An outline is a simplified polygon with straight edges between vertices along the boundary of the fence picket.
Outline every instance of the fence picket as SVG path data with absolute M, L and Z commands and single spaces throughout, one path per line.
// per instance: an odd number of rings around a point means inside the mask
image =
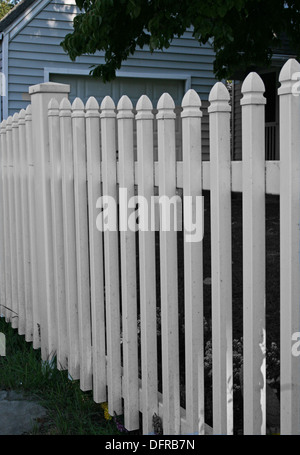
M 62 173 L 61 158 L 60 135 L 59 102 L 53 98 L 48 105 L 49 144 L 49 148 L 51 167 L 51 197 L 52 219 L 53 241 L 54 286 L 55 305 L 57 313 L 57 368 L 61 370 L 67 369 L 68 361 L 68 335 L 67 326 L 66 303 L 65 278 L 64 273 L 65 268 L 64 257 L 63 220 L 62 193 Z
M 18 288 L 17 265 L 16 236 L 17 238 L 14 204 L 15 199 L 14 180 L 14 165 L 13 158 L 12 135 L 12 116 L 8 116 L 6 125 L 7 163 L 8 167 L 8 197 L 9 219 L 9 229 L 11 241 L 10 244 L 10 250 L 11 256 L 10 260 L 11 270 L 10 269 L 11 277 L 11 288 L 12 302 L 10 308 L 10 315 L 12 327 L 17 329 L 18 325 Z
M 37 263 L 36 224 L 35 203 L 35 181 L 34 181 L 36 169 L 34 161 L 32 133 L 32 110 L 31 105 L 28 105 L 25 112 L 26 154 L 28 182 L 28 206 L 29 226 L 30 260 L 31 290 L 33 319 L 33 348 L 38 349 L 41 345 L 41 334 L 40 307 L 38 303 Z
M 122 338 L 123 360 L 123 371 L 124 383 L 123 387 L 125 416 L 124 417 L 125 427 L 130 431 L 135 430 L 139 428 L 139 408 L 138 359 L 137 332 L 137 300 L 136 277 L 136 255 L 135 232 L 132 232 L 128 225 L 127 209 L 129 200 L 134 196 L 134 158 L 133 135 L 133 121 L 134 115 L 132 111 L 133 107 L 131 102 L 128 97 L 124 95 L 120 100 L 117 106 L 118 132 L 119 182 L 119 190 L 126 189 L 126 195 L 119 198 L 119 222 L 124 225 L 120 229 L 121 288 L 122 302 Z
M 97 200 L 101 195 L 101 189 L 100 120 L 99 106 L 97 100 L 91 96 L 86 103 L 86 137 L 87 159 L 88 200 L 89 228 L 89 242 L 91 301 L 92 335 L 93 384 L 93 393 L 94 399 L 97 403 L 106 402 L 106 388 L 107 382 L 106 361 L 105 338 L 105 322 L 103 256 L 103 234 L 96 229 L 96 217 L 97 213 L 96 206 Z
M 143 430 L 144 434 L 150 434 L 153 430 L 153 426 L 152 419 L 154 414 L 158 414 L 157 381 L 158 376 L 157 369 L 157 335 L 156 312 L 156 273 L 155 250 L 155 232 L 149 229 L 147 230 L 139 230 L 139 265 L 140 287 L 140 310 L 141 332 L 142 392 L 142 400 Z M 138 194 L 146 199 L 149 207 L 148 214 L 149 215 L 151 204 L 151 199 L 154 195 L 154 167 L 153 122 L 154 116 L 152 112 L 153 107 L 149 98 L 144 94 L 138 101 L 136 106 L 137 112 L 136 118 L 137 126 L 137 147 L 138 169 Z
M 73 379 L 80 379 L 80 373 L 79 339 L 78 310 L 77 277 L 76 266 L 76 245 L 75 222 L 74 182 L 74 174 L 72 140 L 71 109 L 71 105 L 68 99 L 64 98 L 61 102 L 59 107 L 60 127 L 61 154 L 62 170 L 62 190 L 63 212 L 63 231 L 64 235 L 63 239 L 64 247 L 65 271 L 66 306 L 68 335 L 68 348 L 69 352 L 68 359 L 68 369 L 69 373 Z
M 115 230 L 111 229 L 104 229 L 105 287 L 106 317 L 107 349 L 107 373 L 108 395 L 108 410 L 111 415 L 122 413 L 121 392 L 121 366 L 120 325 L 119 266 L 119 256 L 118 225 Z M 106 96 L 101 103 L 101 133 L 102 155 L 102 170 L 103 194 L 111 201 L 118 202 L 117 191 L 117 165 L 116 156 L 117 152 L 116 141 L 116 120 L 115 105 L 113 101 L 110 97 Z M 116 203 L 114 208 L 109 209 L 109 223 L 111 220 L 111 216 L 117 220 L 117 208 Z
M 300 240 L 299 231 L 300 209 L 300 155 L 299 151 L 300 137 L 299 129 L 300 117 L 300 104 L 299 93 L 294 91 L 300 70 L 300 65 L 295 59 L 290 59 L 282 68 L 279 79 L 281 86 L 278 91 L 280 99 L 280 238 L 280 354 L 281 363 L 280 368 L 281 392 L 281 421 L 280 434 L 287 435 L 300 435 L 300 382 L 299 357 L 292 352 L 292 345 L 299 339 L 300 325 L 300 285 L 299 281 L 300 271 Z
M 244 354 L 243 363 L 244 407 L 244 434 L 265 434 L 266 430 L 266 344 L 265 321 L 265 126 L 264 105 L 266 101 L 263 95 L 265 89 L 262 79 L 255 73 L 250 73 L 245 80 L 242 87 L 242 122 L 243 178 L 243 322 L 243 350 Z
M 0 293 L 1 298 L 0 303 L 0 315 L 6 319 L 7 312 L 6 308 L 7 302 L 7 295 L 6 272 L 7 268 L 6 259 L 6 251 L 8 247 L 6 243 L 6 175 L 7 169 L 5 155 L 5 148 L 4 144 L 5 134 L 5 129 L 6 121 L 2 120 L 0 124 L 0 199 L 1 197 L 0 205 L 1 223 L 0 243 L 1 241 L 0 250 L 0 255 L 3 259 L 2 262 L 2 266 L 0 272 L 0 284 L 1 288 Z
M 10 308 L 11 302 L 11 285 L 10 280 L 11 276 L 9 272 L 10 270 L 10 241 L 8 225 L 8 174 L 7 176 L 8 171 L 6 149 L 6 120 L 3 120 L 0 125 L 0 134 L 1 154 L 0 158 L 1 162 L 1 185 L 0 189 L 1 193 L 1 208 L 2 222 L 1 229 L 3 229 L 3 233 L 1 239 L 2 244 L 1 248 L 1 252 L 3 259 L 2 264 L 4 265 L 1 269 L 1 304 L 2 306 L 0 311 L 4 316 L 7 322 L 9 317 L 9 312 L 7 308 Z
M 213 363 L 213 428 L 214 434 L 233 434 L 233 400 L 232 335 L 232 280 L 231 225 L 231 179 L 230 164 L 231 160 L 230 153 L 230 113 L 231 109 L 229 105 L 230 96 L 225 86 L 219 82 L 212 89 L 209 97 L 210 105 L 208 109 L 210 117 L 210 150 L 211 200 L 211 252 L 212 274 L 212 341 Z
M 185 373 L 186 403 L 186 430 L 188 434 L 204 434 L 205 429 L 204 422 L 204 384 L 203 353 L 204 349 L 203 318 L 203 291 L 202 238 L 195 242 L 190 238 L 193 234 L 185 229 L 195 221 L 196 213 L 196 198 L 202 195 L 201 180 L 202 165 L 201 146 L 201 120 L 202 114 L 200 110 L 201 102 L 197 93 L 193 90 L 189 90 L 185 95 L 182 101 L 183 112 L 181 113 L 182 121 L 183 176 L 183 197 L 185 198 L 184 207 L 184 271 L 185 307 Z M 190 201 L 193 205 L 192 212 L 193 220 L 189 219 L 187 207 Z
M 14 204 L 16 228 L 16 254 L 18 297 L 18 333 L 22 335 L 25 334 L 25 293 L 24 270 L 23 256 L 22 221 L 21 187 L 20 176 L 20 158 L 19 135 L 18 129 L 19 113 L 14 113 L 12 120 L 12 147 L 13 159 L 14 181 Z
M 92 390 L 92 363 L 91 330 L 90 285 L 89 266 L 88 243 L 88 222 L 87 199 L 87 187 L 86 183 L 87 179 L 86 156 L 85 133 L 85 122 L 84 103 L 77 97 L 72 105 L 73 154 L 74 158 L 74 184 L 75 206 L 76 257 L 77 267 L 78 316 L 79 330 L 80 366 L 80 386 L 83 391 Z
M 4 211 L 3 206 L 4 208 L 3 191 L 3 176 L 4 172 L 3 159 L 3 150 L 1 146 L 0 147 L 0 205 L 0 218 L 1 222 L 0 227 L 0 255 L 1 265 L 5 262 L 5 254 L 4 233 Z M 0 317 L 5 316 L 5 266 L 0 266 Z M 0 134 L 3 134 L 2 129 L 2 121 L 0 127 Z
M 30 226 L 29 228 L 28 209 L 28 168 L 27 164 L 26 147 L 25 113 L 25 109 L 22 109 L 19 114 L 18 122 L 19 142 L 19 156 L 20 188 L 20 201 L 21 207 L 22 229 L 23 259 L 24 287 L 25 320 L 24 323 L 26 341 L 33 341 L 33 315 L 32 306 L 31 283 L 30 258 L 30 242 L 29 235 Z
M 177 252 L 177 233 L 174 226 L 168 231 L 163 229 L 162 224 L 168 217 L 161 209 L 160 240 L 160 263 L 161 285 L 161 314 L 162 336 L 162 365 L 164 405 L 163 416 L 163 428 L 164 434 L 180 434 L 180 406 L 179 375 L 179 348 L 178 325 Z M 176 194 L 176 158 L 175 135 L 175 103 L 169 94 L 165 93 L 160 98 L 157 106 L 158 112 L 157 117 L 158 139 L 159 183 L 159 197 L 173 198 Z
M 41 343 L 42 357 L 43 361 L 52 361 L 57 351 L 57 335 L 56 312 L 54 290 L 53 238 L 52 234 L 51 203 L 51 176 L 49 146 L 48 107 L 51 98 L 55 97 L 59 101 L 66 96 L 70 89 L 67 85 L 48 82 L 49 83 L 33 85 L 29 89 L 29 93 L 31 97 L 32 113 L 32 124 L 34 128 L 33 141 L 33 146 L 35 173 L 35 179 L 36 228 L 37 254 L 38 292 L 38 299 L 41 309 L 40 313 L 41 331 Z

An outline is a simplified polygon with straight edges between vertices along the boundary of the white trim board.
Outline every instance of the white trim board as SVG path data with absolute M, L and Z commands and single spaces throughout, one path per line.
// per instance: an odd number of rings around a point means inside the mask
M 16 18 L 14 22 L 5 30 L 5 34 L 9 34 L 10 39 L 13 39 L 31 20 L 51 2 L 51 0 L 37 0 L 29 6 L 20 16 Z

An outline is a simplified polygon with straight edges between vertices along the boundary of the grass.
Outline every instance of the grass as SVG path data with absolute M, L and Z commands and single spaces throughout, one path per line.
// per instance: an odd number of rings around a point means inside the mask
M 104 411 L 101 405 L 94 402 L 91 392 L 81 392 L 78 381 L 70 381 L 66 371 L 60 371 L 46 363 L 42 363 L 40 350 L 34 350 L 31 344 L 26 342 L 23 336 L 18 335 L 17 331 L 5 322 L 4 318 L 0 318 L 0 331 L 6 335 L 6 357 L 0 357 L 0 390 L 13 390 L 28 393 L 47 409 L 47 417 L 41 421 L 35 426 L 32 434 L 67 435 L 117 435 L 122 433 L 117 428 L 115 419 L 107 420 L 104 415 Z

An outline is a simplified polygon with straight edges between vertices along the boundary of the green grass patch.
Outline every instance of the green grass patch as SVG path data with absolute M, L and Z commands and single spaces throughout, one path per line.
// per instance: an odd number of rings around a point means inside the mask
M 81 392 L 78 381 L 69 380 L 67 371 L 60 371 L 41 361 L 41 350 L 34 350 L 31 343 L 26 342 L 24 336 L 18 335 L 17 331 L 5 322 L 4 318 L 0 318 L 0 331 L 6 335 L 6 357 L 0 357 L 0 390 L 13 390 L 27 393 L 36 398 L 39 403 L 47 409 L 48 417 L 42 421 L 38 422 L 32 434 L 88 435 L 113 435 L 122 434 L 117 428 L 115 419 L 107 420 L 104 415 L 104 409 L 93 401 L 92 392 Z

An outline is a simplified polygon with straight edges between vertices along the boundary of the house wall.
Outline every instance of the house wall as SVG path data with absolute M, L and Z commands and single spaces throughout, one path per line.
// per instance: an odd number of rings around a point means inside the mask
M 3 80 L 1 79 L 0 83 L 0 85 L 2 81 L 2 90 L 0 94 L 0 119 L 4 118 L 3 117 L 3 105 L 2 98 L 4 93 L 3 92 L 3 87 L 4 89 L 5 85 L 3 85 Z M 0 41 L 0 71 L 2 74 L 2 41 Z M 0 77 L 2 78 L 3 76 Z
M 43 1 L 35 3 L 35 8 L 45 5 L 32 19 L 28 11 L 24 21 L 10 29 L 8 49 L 8 99 L 7 112 L 9 116 L 24 107 L 28 104 L 28 86 L 45 81 L 45 69 L 57 68 L 64 69 L 73 73 L 87 71 L 91 65 L 104 61 L 103 53 L 78 58 L 74 64 L 61 48 L 60 43 L 66 34 L 72 30 L 72 21 L 75 14 L 79 12 L 74 0 L 57 0 Z M 187 31 L 182 38 L 175 39 L 169 49 L 163 52 L 157 51 L 151 54 L 148 49 L 140 49 L 123 64 L 121 71 L 146 75 L 148 78 L 152 75 L 166 77 L 172 74 L 182 75 L 190 79 L 190 86 L 198 92 L 202 99 L 204 112 L 206 113 L 208 104 L 208 94 L 215 81 L 213 69 L 214 52 L 209 45 L 200 47 L 198 43 L 193 39 L 191 31 Z M 203 144 L 208 153 L 208 119 L 206 114 L 203 120 Z
M 242 160 L 242 126 L 241 107 L 240 103 L 242 96 L 241 89 L 242 85 L 242 81 L 234 81 L 233 88 L 233 119 L 232 117 L 233 125 L 233 135 L 232 133 L 233 149 L 232 156 L 234 160 Z

